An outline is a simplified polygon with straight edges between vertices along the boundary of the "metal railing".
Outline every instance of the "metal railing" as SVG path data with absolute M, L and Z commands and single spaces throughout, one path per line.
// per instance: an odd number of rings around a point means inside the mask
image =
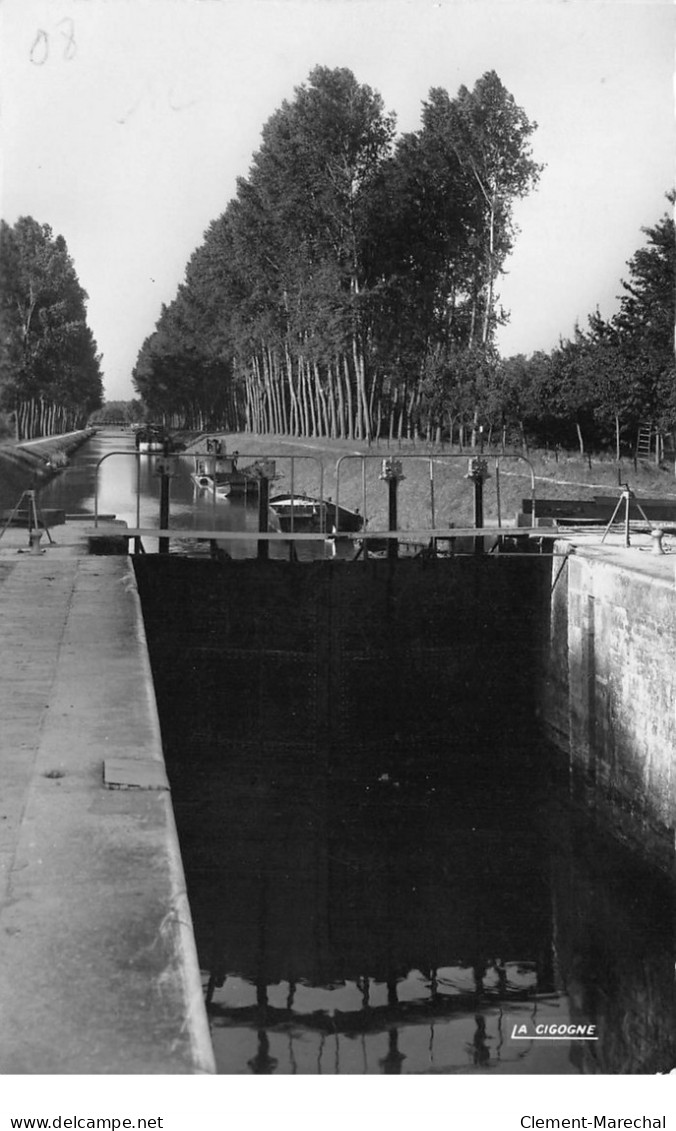
M 296 530 L 296 519 L 304 493 L 297 492 L 298 464 L 302 461 L 313 464 L 319 500 L 324 502 L 325 467 L 321 457 L 274 452 L 263 455 L 237 452 L 238 471 L 247 470 L 241 465 L 248 460 L 261 465 L 271 461 L 289 466 L 288 489 L 280 492 L 291 499 L 289 530 L 269 529 L 269 488 L 272 478 L 252 477 L 250 486 L 259 488 L 259 530 L 226 530 L 216 528 L 200 529 L 171 527 L 169 521 L 169 482 L 175 473 L 176 461 L 213 461 L 214 472 L 220 456 L 207 453 L 144 453 L 125 449 L 108 452 L 98 460 L 95 470 L 94 519 L 95 536 L 100 523 L 99 510 L 100 467 L 108 458 L 123 457 L 136 460 L 135 526 L 119 532 L 128 538 L 156 538 L 168 548 L 168 538 L 219 541 L 258 541 L 259 556 L 267 556 L 267 544 L 277 542 L 293 543 L 316 542 L 319 537 L 332 544 L 336 538 L 364 546 L 371 540 L 384 540 L 389 556 L 397 556 L 398 541 L 404 536 L 407 542 L 436 546 L 437 541 L 453 542 L 459 538 L 474 538 L 476 546 L 484 536 L 496 536 L 496 526 L 484 526 L 483 514 L 477 515 L 476 506 L 479 488 L 483 491 L 483 466 L 491 460 L 495 470 L 497 498 L 497 529 L 502 530 L 499 478 L 500 464 L 506 460 L 520 460 L 528 466 L 531 484 L 532 523 L 529 527 L 507 528 L 510 534 L 524 536 L 536 532 L 535 471 L 529 459 L 518 454 L 467 457 L 467 453 L 403 454 L 387 459 L 375 454 L 348 454 L 340 457 L 335 466 L 335 505 L 335 523 L 330 531 L 326 528 L 326 511 L 320 511 L 319 529 L 309 532 Z M 463 478 L 474 481 L 475 501 L 474 525 L 437 525 L 437 501 L 435 472 L 439 466 L 459 459 L 468 461 L 469 471 Z M 403 530 L 397 522 L 396 497 L 399 480 L 407 478 L 396 469 L 414 462 L 428 466 L 430 524 Z M 341 489 L 345 466 L 349 460 L 361 462 L 361 518 L 364 526 L 358 530 L 341 529 Z M 388 529 L 368 529 L 369 513 L 368 465 L 378 462 L 383 468 L 378 478 L 387 481 L 390 503 Z M 166 495 L 167 504 L 163 509 L 161 489 L 159 527 L 148 526 L 141 523 L 141 470 L 146 461 L 153 461 L 153 469 Z M 214 512 L 217 504 L 217 476 L 213 474 L 211 487 L 202 489 L 211 493 Z M 110 527 L 97 536 L 109 536 Z
M 383 464 L 402 464 L 414 461 L 419 464 L 426 463 L 430 472 L 430 499 L 432 527 L 436 526 L 434 464 L 442 464 L 448 460 L 465 459 L 470 467 L 478 460 L 484 460 L 488 464 L 488 458 L 493 460 L 496 474 L 497 506 L 497 526 L 502 527 L 502 520 L 500 490 L 500 465 L 504 459 L 518 459 L 529 466 L 530 478 L 530 494 L 532 510 L 532 526 L 536 526 L 535 468 L 527 457 L 516 454 L 493 455 L 488 457 L 482 454 L 468 457 L 467 452 L 449 451 L 434 455 L 400 454 L 392 458 L 366 454 L 349 454 L 338 459 L 336 466 L 336 507 L 340 502 L 340 474 L 344 464 L 349 460 L 360 460 L 362 465 L 362 512 L 365 526 L 369 520 L 369 509 L 367 509 L 366 464 L 378 460 Z M 470 471 L 466 477 L 472 476 Z

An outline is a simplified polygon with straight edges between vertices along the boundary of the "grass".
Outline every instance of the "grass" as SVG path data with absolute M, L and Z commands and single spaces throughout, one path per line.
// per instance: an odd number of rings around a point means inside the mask
M 227 452 L 240 451 L 240 465 L 263 455 L 275 456 L 281 478 L 272 490 L 289 491 L 291 486 L 291 457 L 294 457 L 293 481 L 295 491 L 318 495 L 320 490 L 319 460 L 324 464 L 324 495 L 365 514 L 371 530 L 386 529 L 388 513 L 388 487 L 380 478 L 383 459 L 400 459 L 404 477 L 398 488 L 398 524 L 403 530 L 431 526 L 433 516 L 436 527 L 472 525 L 474 513 L 474 487 L 466 477 L 471 451 L 444 446 L 407 442 L 391 444 L 317 438 L 305 440 L 280 436 L 255 436 L 247 434 L 223 434 Z M 531 452 L 527 463 L 517 451 L 504 455 L 494 449 L 484 451 L 490 477 L 484 485 L 484 520 L 489 526 L 498 522 L 498 509 L 503 523 L 513 523 L 524 499 L 531 496 L 531 466 L 534 477 L 536 498 L 561 499 L 592 499 L 597 494 L 619 499 L 620 484 L 627 481 L 638 497 L 676 498 L 676 481 L 673 468 L 629 460 L 619 463 L 607 456 L 582 457 L 572 453 Z M 335 470 L 340 459 L 339 486 Z

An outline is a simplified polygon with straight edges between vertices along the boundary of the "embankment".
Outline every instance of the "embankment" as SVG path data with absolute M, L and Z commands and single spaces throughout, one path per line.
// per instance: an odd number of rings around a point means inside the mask
M 23 491 L 38 488 L 67 464 L 68 456 L 95 433 L 95 429 L 88 428 L 58 436 L 42 438 L 21 443 L 9 442 L 0 444 L 0 509 L 13 506 Z

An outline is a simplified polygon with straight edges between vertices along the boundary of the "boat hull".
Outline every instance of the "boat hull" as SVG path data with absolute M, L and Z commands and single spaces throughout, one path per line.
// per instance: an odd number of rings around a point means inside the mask
M 363 527 L 363 518 L 358 512 L 342 507 L 338 507 L 331 501 L 310 496 L 294 494 L 274 496 L 270 501 L 270 509 L 275 515 L 283 532 L 317 532 L 329 537 L 335 537 L 345 533 L 358 532 Z

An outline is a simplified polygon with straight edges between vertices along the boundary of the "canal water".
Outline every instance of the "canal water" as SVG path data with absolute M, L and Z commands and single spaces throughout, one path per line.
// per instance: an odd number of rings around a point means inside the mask
M 215 1052 L 220 1073 L 300 1074 L 512 1074 L 645 1073 L 667 1071 L 674 1066 L 674 898 L 670 881 L 594 830 L 588 816 L 571 806 L 563 783 L 550 774 L 546 790 L 533 777 L 489 800 L 485 786 L 459 779 L 457 768 L 432 787 L 379 774 L 343 789 L 292 757 L 277 771 L 256 763 L 254 755 L 248 765 L 209 775 L 209 795 L 193 796 L 188 786 L 180 818 Z M 569 1038 L 569 1025 L 594 1027 L 574 1030 L 596 1039 Z
M 217 631 L 208 632 L 209 609 L 188 643 L 189 623 L 173 639 L 160 586 L 156 598 L 140 580 L 166 754 L 218 1070 L 226 1074 L 578 1074 L 667 1072 L 676 1065 L 675 912 L 673 869 L 658 868 L 612 837 L 594 807 L 572 798 L 566 767 L 538 738 L 536 726 L 497 745 L 493 738 L 470 750 L 454 748 L 453 735 L 428 759 L 403 757 L 401 734 L 387 720 L 403 717 L 383 696 L 340 737 L 345 750 L 354 749 L 354 774 L 330 763 L 310 740 L 284 742 L 287 724 L 306 734 L 298 683 L 271 657 L 268 693 L 244 703 L 250 682 L 222 664 Z M 99 469 L 98 510 L 136 524 L 137 465 L 131 435 L 102 434 L 80 449 L 69 468 L 40 493 L 42 506 L 93 512 L 95 465 L 109 451 L 125 448 L 131 455 L 106 459 Z M 256 512 L 237 503 L 213 504 L 193 488 L 188 461 L 171 484 L 172 521 L 186 529 L 256 529 Z M 139 464 L 141 525 L 159 524 L 159 487 L 150 459 Z M 232 732 L 247 717 L 274 742 L 274 754 L 249 731 Z M 233 557 L 248 551 L 232 542 Z M 204 602 L 214 598 L 205 584 Z
M 130 526 L 160 527 L 160 480 L 156 470 L 157 457 L 152 454 L 137 456 L 132 430 L 107 430 L 97 434 L 72 455 L 68 466 L 39 491 L 39 503 L 43 509 L 57 508 L 71 514 L 109 515 L 124 521 Z M 184 454 L 176 457 L 174 463 L 175 473 L 170 481 L 170 527 L 184 532 L 194 530 L 223 532 L 217 546 L 235 559 L 255 556 L 257 545 L 254 536 L 258 529 L 257 491 L 252 491 L 246 501 L 240 497 L 216 498 L 212 492 L 197 487 L 191 475 L 194 469 L 194 457 Z M 209 541 L 181 537 L 170 541 L 170 553 L 192 556 L 208 556 L 211 551 Z M 300 559 L 322 557 L 333 551 L 331 546 L 322 540 L 300 545 L 297 552 Z M 289 549 L 286 543 L 270 545 L 270 557 L 288 558 Z M 252 531 L 252 539 L 227 539 L 230 531 Z M 145 548 L 151 553 L 157 551 L 157 540 L 144 539 Z M 289 460 L 284 463 L 285 477 L 280 489 L 288 489 Z M 241 464 L 248 462 L 243 452 Z

